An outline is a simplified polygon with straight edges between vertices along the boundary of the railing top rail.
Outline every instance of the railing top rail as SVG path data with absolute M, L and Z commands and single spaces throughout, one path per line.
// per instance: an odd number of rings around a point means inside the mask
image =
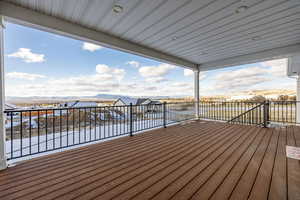
M 126 107 L 130 107 L 130 105 L 114 105 L 112 106 L 94 106 L 76 107 L 65 107 L 47 108 L 43 108 L 25 109 L 20 108 L 22 109 L 5 110 L 4 113 L 19 112 L 30 112 L 30 111 L 34 112 L 43 111 L 60 110 L 65 110 L 82 109 L 102 109 L 115 108 Z M 131 106 L 135 107 L 141 106 L 158 105 L 163 105 L 163 103 L 158 103 L 160 104 L 148 104 L 134 105 Z

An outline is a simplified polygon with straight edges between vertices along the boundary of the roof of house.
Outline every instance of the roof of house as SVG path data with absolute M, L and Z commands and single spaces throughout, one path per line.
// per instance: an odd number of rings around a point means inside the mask
M 130 105 L 128 104 L 132 103 L 132 105 L 140 105 L 142 104 L 148 100 L 150 100 L 150 102 L 152 101 L 148 98 L 135 98 L 127 97 L 123 97 L 121 98 L 120 98 L 115 101 L 115 103 L 119 101 L 123 102 L 125 105 Z
M 117 99 L 115 103 L 119 101 L 123 102 L 126 106 L 127 105 L 131 104 L 136 105 L 138 99 L 134 98 L 126 97 L 122 97 L 118 99 Z
M 17 106 L 9 103 L 5 103 L 5 110 L 10 110 L 19 108 Z
M 68 107 L 92 107 L 97 106 L 97 103 L 92 101 L 80 101 L 78 100 L 74 102 L 68 102 L 64 104 Z
M 140 105 L 142 104 L 148 100 L 150 100 L 151 103 L 151 100 L 147 98 L 138 98 L 137 103 L 135 104 Z

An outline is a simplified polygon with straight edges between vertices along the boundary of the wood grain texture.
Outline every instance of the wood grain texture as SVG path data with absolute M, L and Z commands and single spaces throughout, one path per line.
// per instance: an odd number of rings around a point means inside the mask
M 285 145 L 299 146 L 300 128 L 292 126 L 281 128 L 262 128 L 253 126 L 233 125 L 216 122 L 192 122 L 149 131 L 137 135 L 133 137 L 125 137 L 76 149 L 66 151 L 22 162 L 13 167 L 0 172 L 0 198 L 5 200 L 18 199 L 26 200 L 31 199 L 59 199 L 63 200 L 76 199 L 88 200 L 93 199 L 118 199 L 122 200 L 129 199 L 154 199 L 158 200 L 173 199 L 212 199 L 216 200 L 223 199 L 288 199 L 297 200 L 300 196 L 300 168 L 299 161 L 286 158 L 285 151 Z

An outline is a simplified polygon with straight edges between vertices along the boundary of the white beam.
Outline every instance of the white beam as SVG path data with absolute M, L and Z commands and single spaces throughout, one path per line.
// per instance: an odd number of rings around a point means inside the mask
M 5 169 L 7 166 L 6 153 L 5 143 L 6 143 L 5 123 L 5 116 L 4 112 L 5 108 L 5 89 L 4 82 L 5 84 L 4 77 L 4 42 L 3 35 L 4 23 L 3 18 L 4 17 L 0 16 L 0 85 L 1 83 L 0 90 L 0 170 Z
M 148 47 L 143 46 L 139 44 L 125 40 L 115 36 L 99 31 L 94 30 L 62 19 L 51 16 L 29 9 L 18 6 L 10 3 L 4 2 L 0 2 L 0 14 L 6 17 L 8 21 L 19 24 L 28 26 L 42 30 L 70 37 L 76 39 L 85 41 L 116 49 L 134 54 L 169 63 L 184 67 L 191 69 L 195 69 L 197 66 L 196 64 L 178 57 L 170 55 Z
M 199 77 L 199 70 L 195 70 L 194 73 L 194 93 L 195 109 L 195 116 L 198 120 L 200 116 L 200 106 L 199 108 L 200 101 L 199 88 L 200 90 Z
M 296 45 L 285 46 L 287 47 L 282 47 L 264 51 L 254 53 L 225 59 L 221 60 L 204 63 L 203 62 L 200 66 L 200 71 L 205 71 L 217 69 L 227 67 L 235 66 L 244 64 L 248 64 L 270 60 L 274 59 L 285 58 L 298 53 L 300 52 L 300 44 L 294 44 Z
M 297 80 L 297 84 L 296 88 L 297 86 L 296 91 L 297 89 L 296 94 L 296 123 L 300 125 L 300 77 L 298 77 Z

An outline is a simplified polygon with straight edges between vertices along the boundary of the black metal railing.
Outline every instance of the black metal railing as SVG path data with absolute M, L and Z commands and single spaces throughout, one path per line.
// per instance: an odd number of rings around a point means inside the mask
M 294 101 L 275 101 L 253 102 L 245 101 L 241 102 L 233 101 L 235 102 L 207 101 L 201 101 L 199 105 L 200 107 L 200 118 L 204 119 L 208 119 L 228 122 L 235 119 L 236 124 L 240 118 L 240 124 L 260 124 L 262 119 L 266 122 L 262 124 L 297 124 L 296 117 L 297 116 L 296 109 L 298 103 L 300 107 L 300 102 Z M 256 107 L 258 109 L 252 109 Z
M 194 107 L 194 103 L 165 103 L 161 104 L 136 105 L 120 106 L 92 107 L 63 108 L 45 109 L 33 109 L 5 111 L 6 117 L 6 150 L 8 160 L 51 151 L 106 139 L 128 135 L 132 136 L 135 133 L 148 129 L 159 127 L 165 127 L 170 124 L 186 120 L 195 118 Z
M 297 114 L 297 103 L 299 107 L 300 105 L 300 101 L 269 101 L 269 119 L 268 119 L 271 123 L 288 124 L 297 124 L 296 118 Z
M 267 113 L 266 113 L 268 110 L 265 103 L 262 103 L 250 109 L 229 120 L 228 119 L 228 123 L 238 124 L 255 125 L 261 125 L 265 127 L 267 126 Z
M 234 101 L 236 102 L 220 101 L 201 101 L 199 106 L 200 108 L 200 118 L 205 119 L 215 120 L 222 121 L 228 121 L 253 108 L 261 104 L 258 102 L 240 102 Z
M 165 103 L 142 105 L 112 106 L 96 107 L 57 108 L 17 110 L 5 111 L 6 117 L 6 150 L 8 160 L 51 151 L 74 146 L 82 145 L 88 143 L 127 135 L 131 136 L 141 131 L 159 127 L 167 127 L 167 125 L 195 118 L 195 102 L 182 102 L 178 103 Z M 300 103 L 295 101 L 276 101 L 254 102 L 233 102 L 201 101 L 199 105 L 200 111 L 200 119 L 216 120 L 233 123 L 267 126 L 271 124 L 296 124 L 296 105 Z
M 296 116 L 297 116 L 296 110 L 297 104 L 298 103 L 300 107 L 300 102 L 294 101 L 264 101 L 264 102 L 248 110 L 229 120 L 227 121 L 231 123 L 249 124 L 264 125 L 262 126 L 266 127 L 270 125 L 278 125 L 293 124 L 297 124 Z

